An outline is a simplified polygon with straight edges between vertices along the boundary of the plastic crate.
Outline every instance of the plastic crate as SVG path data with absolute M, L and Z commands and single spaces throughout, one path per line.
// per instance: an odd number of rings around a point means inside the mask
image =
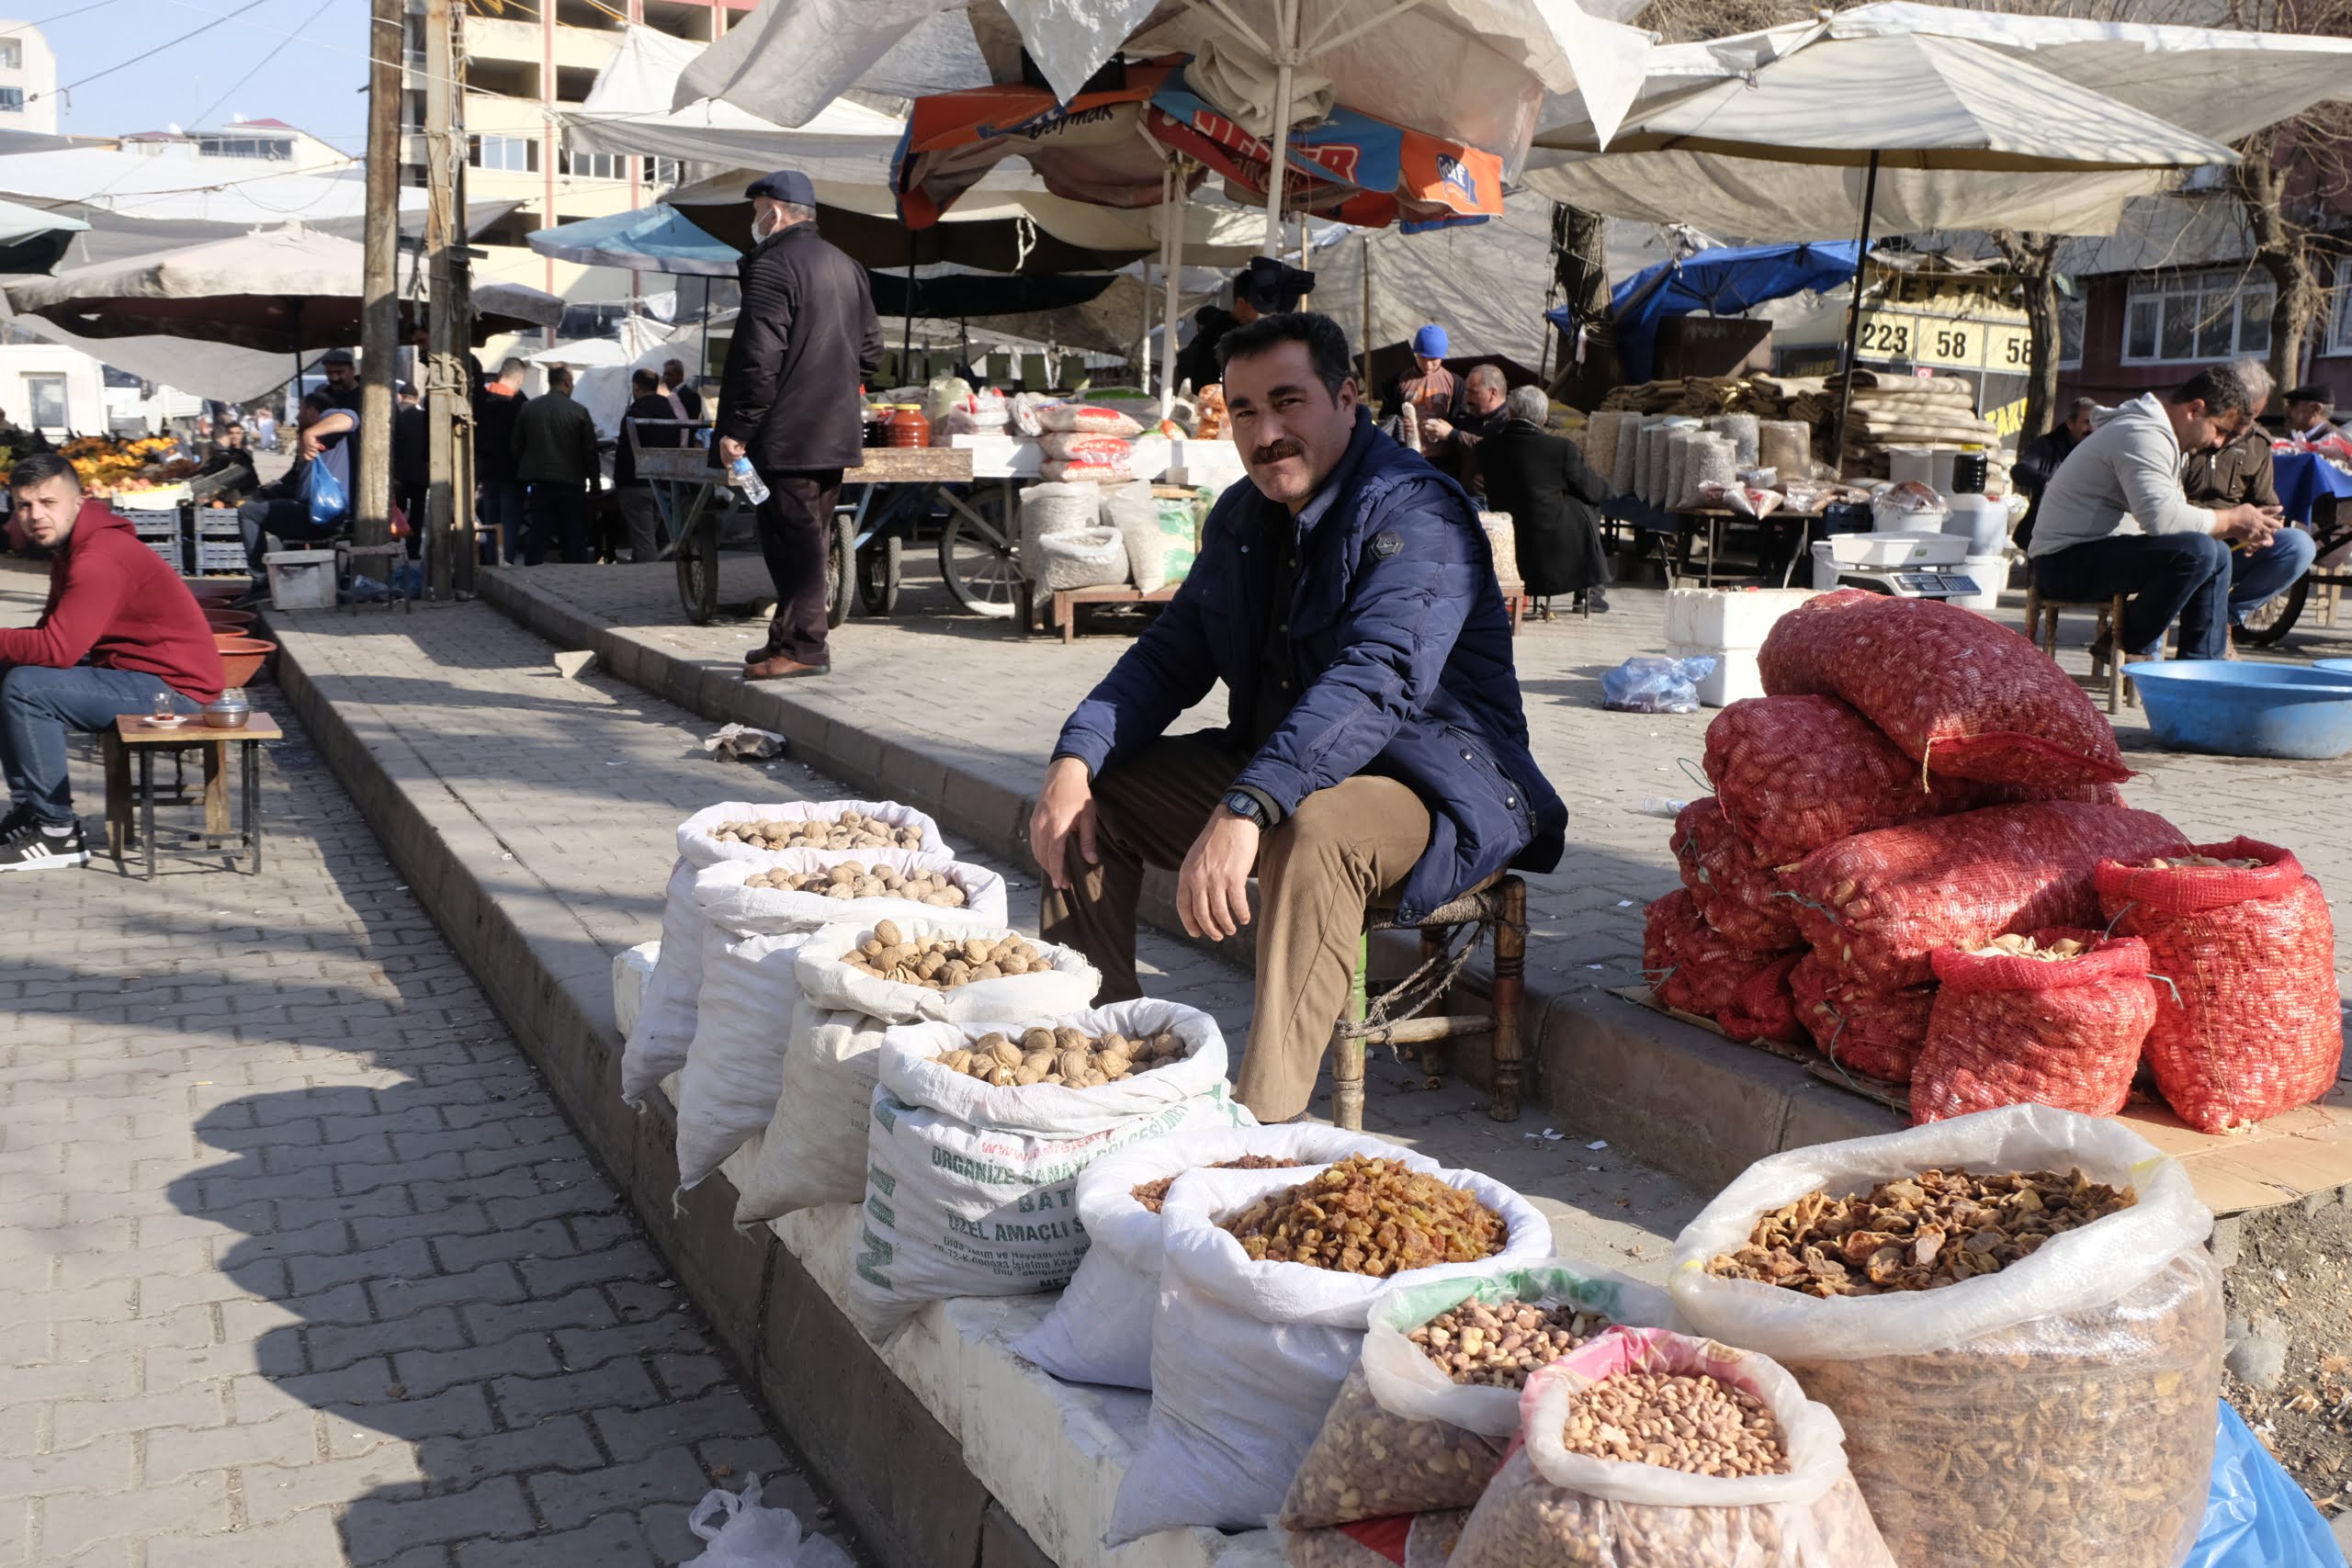
M 198 573 L 229 572 L 246 569 L 248 564 L 242 540 L 226 540 L 199 538 L 197 544 L 196 569 Z

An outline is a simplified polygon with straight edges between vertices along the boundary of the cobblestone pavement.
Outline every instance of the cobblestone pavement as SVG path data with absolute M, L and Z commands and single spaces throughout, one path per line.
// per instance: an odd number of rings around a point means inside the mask
M 148 885 L 98 866 L 0 879 L 0 931 L 15 960 L 0 973 L 0 1561 L 61 1568 L 311 1568 L 345 1562 L 416 1568 L 603 1568 L 681 1562 L 701 1551 L 684 1517 L 707 1489 L 762 1474 L 771 1501 L 811 1519 L 818 1506 L 524 1059 L 288 716 L 264 765 L 266 871 L 259 879 L 183 861 Z M 0 625 L 29 622 L 42 578 L 0 569 Z M 93 820 L 103 796 L 86 754 L 76 762 L 78 801 Z

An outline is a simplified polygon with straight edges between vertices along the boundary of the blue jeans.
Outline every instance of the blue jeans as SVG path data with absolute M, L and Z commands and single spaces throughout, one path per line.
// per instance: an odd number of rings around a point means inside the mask
M 2232 552 L 2227 543 L 2204 533 L 2174 533 L 2152 536 L 2120 536 L 2074 546 L 2031 558 L 2034 581 L 2045 597 L 2074 602 L 2103 601 L 2120 593 L 2131 595 L 2119 638 L 2122 653 L 2133 657 L 2160 657 L 2165 631 L 2177 615 L 2181 622 L 2180 652 L 2183 659 L 2222 659 L 2228 649 L 2226 596 L 2231 580 Z
M 0 681 L 0 773 L 4 771 L 13 807 L 28 810 L 43 824 L 63 827 L 75 821 L 69 785 L 66 746 L 67 730 L 100 731 L 109 728 L 118 714 L 152 712 L 157 693 L 170 688 L 155 674 L 85 665 L 64 669 L 33 666 L 12 667 Z M 201 705 L 174 691 L 174 711 L 194 715 Z
M 2232 583 L 2228 596 L 2228 616 L 2233 624 L 2242 624 L 2245 616 L 2292 585 L 2312 567 L 2318 547 L 2312 536 L 2300 527 L 2289 526 L 2279 529 L 2269 545 L 2253 552 L 2233 553 Z
M 258 585 L 266 582 L 265 555 L 269 547 L 266 535 L 274 535 L 289 545 L 310 543 L 341 537 L 347 530 L 344 521 L 323 526 L 311 522 L 308 502 L 300 500 L 254 500 L 238 506 L 238 519 L 250 571 Z

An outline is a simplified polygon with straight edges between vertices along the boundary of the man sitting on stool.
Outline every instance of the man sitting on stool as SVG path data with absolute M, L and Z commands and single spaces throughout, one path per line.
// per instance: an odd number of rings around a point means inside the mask
M 1563 851 L 1566 810 L 1531 757 L 1510 633 L 1485 535 L 1464 493 L 1421 457 L 1378 435 L 1360 399 L 1343 332 L 1322 314 L 1283 312 L 1233 330 L 1220 344 L 1227 409 L 1252 484 L 1227 489 L 1206 521 L 1200 557 L 1168 607 L 1075 711 L 1060 734 L 1030 826 L 1032 850 L 1046 874 L 1040 925 L 1046 939 L 1078 947 L 1102 971 L 1105 1003 L 1141 996 L 1135 963 L 1136 906 L 1146 864 L 1179 870 L 1177 908 L 1189 933 L 1224 939 L 1251 922 L 1247 884 L 1254 866 L 1262 896 L 1253 1017 L 1238 1095 L 1263 1122 L 1290 1119 L 1308 1105 L 1322 1054 L 1349 994 L 1365 908 L 1379 900 L 1408 924 L 1508 867 L 1549 870 Z M 1229 694 L 1226 728 L 1177 738 L 1162 732 L 1222 679 Z
M 2229 625 L 2278 593 L 2311 566 L 2311 536 L 2280 526 L 2278 510 L 2243 502 L 2217 511 L 2192 504 L 2181 484 L 2185 453 L 2210 452 L 2244 435 L 2270 392 L 2270 378 L 2258 364 L 2242 362 L 2203 369 L 2170 395 L 2146 394 L 2122 405 L 2066 457 L 2041 496 L 2030 553 L 2034 580 L 2044 598 L 2071 602 L 2104 601 L 2119 593 L 2132 595 L 2120 633 L 2120 653 L 2132 659 L 2160 656 L 2166 628 L 2177 615 L 2181 619 L 2180 658 L 2225 658 Z

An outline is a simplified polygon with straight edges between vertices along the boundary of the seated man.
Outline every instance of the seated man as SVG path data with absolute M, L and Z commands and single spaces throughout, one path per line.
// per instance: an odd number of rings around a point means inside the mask
M 2292 389 L 2285 394 L 2285 429 L 2288 435 L 2308 446 L 2342 434 L 2341 429 L 2329 418 L 2333 406 L 2333 395 L 2325 386 L 2312 384 Z
M 2031 569 L 2042 595 L 2081 603 L 2131 594 L 2120 638 L 2123 654 L 2137 659 L 2160 655 L 2166 628 L 2177 615 L 2181 620 L 2180 658 L 2225 658 L 2230 621 L 2277 594 L 2309 565 L 2308 535 L 2280 534 L 2278 512 L 2245 502 L 2217 512 L 2192 504 L 2182 489 L 2183 453 L 2209 451 L 2244 435 L 2270 389 L 2261 367 L 2242 362 L 2201 370 L 2171 395 L 2146 394 L 2124 404 L 2068 455 L 2042 494 L 2030 552 Z M 2245 546 L 2246 556 L 2235 560 L 2232 545 Z
M 2070 406 L 2066 420 L 2027 445 L 2011 472 L 2012 482 L 2029 498 L 2029 509 L 2014 533 L 2015 543 L 2022 549 L 2030 547 L 2042 495 L 2064 459 L 2091 433 L 2100 405 L 2091 397 L 2075 397 Z
M 1487 543 L 1465 495 L 1419 457 L 1380 436 L 1360 404 L 1344 333 L 1328 316 L 1284 312 L 1233 330 L 1221 344 L 1227 406 L 1252 484 L 1228 488 L 1208 518 L 1199 558 L 1167 609 L 1069 718 L 1030 822 L 1032 850 L 1046 875 L 1040 922 L 1045 937 L 1082 950 L 1102 971 L 1104 1002 L 1137 998 L 1136 909 L 1146 864 L 1179 870 L 1177 906 L 1187 931 L 1223 940 L 1251 922 L 1247 883 L 1254 866 L 1262 896 L 1253 1018 L 1238 1096 L 1264 1122 L 1291 1118 L 1307 1107 L 1325 1045 L 1349 994 L 1363 910 L 1377 900 L 1410 922 L 1509 866 L 1548 870 L 1563 850 L 1566 810 L 1531 758 L 1506 617 Z M 1178 738 L 1162 732 L 1222 679 L 1228 692 L 1227 727 Z
M 310 466 L 323 461 L 332 468 L 339 467 L 319 433 L 339 435 L 356 425 L 356 416 L 331 407 L 322 392 L 306 394 L 298 412 L 298 459 L 278 480 L 258 486 L 236 511 L 253 586 L 237 603 L 242 606 L 261 603 L 269 596 L 266 558 L 274 535 L 289 548 L 340 538 L 350 531 L 350 509 L 324 524 L 312 521 L 307 485 Z M 347 469 L 335 474 L 345 482 L 348 496 Z
M 1482 476 L 1487 507 L 1512 516 L 1517 573 L 1529 597 L 1544 600 L 1572 592 L 1577 606 L 1598 615 L 1609 612 L 1604 591 L 1611 577 L 1597 508 L 1611 496 L 1608 481 L 1587 462 L 1576 442 L 1546 431 L 1550 402 L 1541 387 L 1528 386 L 1510 391 L 1499 425 L 1475 450 L 1474 466 Z
M 85 509 L 82 487 L 70 464 L 51 454 L 26 457 L 11 470 L 12 525 L 51 554 L 49 596 L 40 621 L 30 628 L 0 629 L 0 761 L 12 799 L 0 829 L 0 873 L 85 864 L 89 852 L 71 800 L 66 750 L 67 730 L 103 730 L 120 714 L 154 712 L 159 695 L 168 696 L 174 711 L 190 715 L 220 694 L 224 673 L 212 633 L 186 583 L 134 533 L 129 521 L 96 502 Z
M 2216 512 L 2248 503 L 2275 517 L 2280 513 L 2270 435 L 2257 423 L 2251 423 L 2236 438 L 2213 450 L 2187 455 L 2182 476 L 2184 493 L 2191 504 Z M 2247 616 L 2309 570 L 2318 549 L 2312 535 L 2290 524 L 2279 527 L 2267 550 L 2259 554 L 2237 550 L 2232 557 L 2233 583 L 2228 603 L 2233 637 L 2242 630 Z M 2253 596 L 2267 586 L 2271 592 L 2261 599 Z

